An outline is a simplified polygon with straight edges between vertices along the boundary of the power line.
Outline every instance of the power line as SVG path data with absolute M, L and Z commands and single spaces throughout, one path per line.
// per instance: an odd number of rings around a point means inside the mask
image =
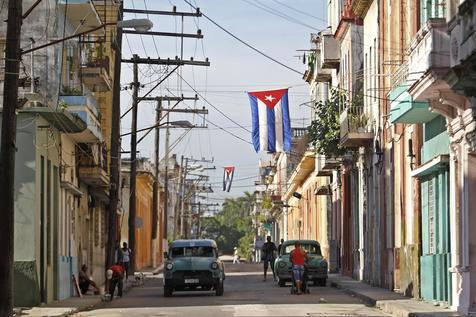
M 258 8 L 273 15 L 280 17 L 288 21 L 289 22 L 303 26 L 311 29 L 317 31 L 322 31 L 312 26 L 302 22 L 288 15 L 268 6 L 262 3 L 257 0 L 254 2 L 247 0 L 241 0 L 248 4 Z
M 280 1 L 276 0 L 271 0 L 277 3 L 294 11 L 304 15 L 315 19 L 319 21 L 323 22 L 327 24 L 328 21 L 324 19 L 317 17 L 308 13 L 304 11 L 299 10 Z
M 187 86 L 188 86 L 198 94 L 201 98 L 202 99 L 209 105 L 233 123 L 239 126 L 244 130 L 250 133 L 251 133 L 251 130 L 248 129 L 231 118 L 222 111 L 212 104 L 192 86 L 179 74 L 177 72 L 177 76 L 181 78 L 181 80 L 187 84 Z
M 208 16 L 202 12 L 203 17 L 204 17 L 213 24 L 232 37 L 244 45 L 263 56 L 272 61 L 291 71 L 292 71 L 302 76 L 303 72 L 297 70 L 279 61 L 258 49 L 238 37 L 223 27 L 213 20 Z M 191 6 L 192 8 L 196 9 L 198 8 L 191 4 L 188 0 L 184 0 L 187 4 Z

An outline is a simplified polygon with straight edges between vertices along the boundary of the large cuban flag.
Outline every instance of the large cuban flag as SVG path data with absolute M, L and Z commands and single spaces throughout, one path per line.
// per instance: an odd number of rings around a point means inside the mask
M 272 153 L 277 152 L 289 152 L 291 149 L 291 129 L 289 112 L 288 89 L 273 90 L 248 92 L 251 107 L 252 117 L 252 141 L 256 152 L 263 151 Z

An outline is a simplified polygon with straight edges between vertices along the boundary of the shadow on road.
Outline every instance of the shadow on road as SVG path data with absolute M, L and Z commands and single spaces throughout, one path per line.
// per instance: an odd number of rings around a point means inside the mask
M 123 298 L 117 299 L 105 305 L 104 308 L 158 307 L 216 306 L 227 305 L 246 305 L 259 304 L 263 305 L 282 304 L 317 304 L 321 303 L 332 304 L 362 304 L 359 300 L 351 296 L 345 295 L 342 291 L 329 287 L 318 287 L 310 285 L 310 294 L 296 295 L 290 295 L 290 283 L 285 287 L 280 287 L 273 281 L 271 272 L 268 273 L 268 280 L 264 283 L 260 264 L 243 264 L 237 265 L 227 264 L 224 296 L 215 296 L 215 292 L 174 292 L 172 297 L 167 298 L 163 297 L 163 286 L 161 278 L 148 278 L 142 287 L 132 289 Z

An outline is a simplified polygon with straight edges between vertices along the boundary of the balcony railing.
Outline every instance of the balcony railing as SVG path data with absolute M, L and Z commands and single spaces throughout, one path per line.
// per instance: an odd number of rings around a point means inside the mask
M 90 93 L 86 92 L 82 93 L 76 90 L 63 88 L 62 95 L 59 96 L 60 102 L 60 107 L 63 108 L 69 112 L 76 115 L 84 121 L 87 125 L 87 129 L 80 133 L 70 135 L 77 143 L 94 143 L 102 141 L 102 134 L 100 121 L 101 119 L 98 105 L 96 100 Z
M 360 17 L 363 17 L 370 7 L 370 6 L 372 3 L 372 1 L 370 0 L 352 0 L 351 7 L 354 14 Z
M 343 146 L 352 147 L 358 147 L 366 145 L 372 142 L 374 136 L 372 127 L 369 116 L 365 111 L 363 106 L 357 106 L 353 105 L 353 106 L 347 108 L 341 113 L 340 118 L 340 141 Z
M 397 88 L 399 86 L 404 85 L 407 80 L 409 71 L 408 68 L 408 62 L 403 62 L 394 72 L 391 76 L 391 80 L 392 90 Z
M 80 145 L 77 152 L 78 158 L 79 176 L 84 182 L 90 186 L 103 188 L 108 186 L 109 182 L 108 169 L 107 152 L 105 146 L 98 144 L 94 144 L 90 145 L 85 145 L 87 146 Z
M 307 135 L 308 131 L 308 128 L 292 128 L 291 130 L 292 134 L 292 138 L 301 138 Z
M 434 74 L 445 75 L 449 71 L 450 61 L 450 37 L 447 31 L 447 24 L 445 19 L 435 18 L 427 21 L 422 27 L 411 44 L 409 50 L 409 68 L 411 72 L 408 76 L 409 85 L 417 82 L 427 74 L 427 71 L 431 70 Z
M 110 62 L 109 58 L 106 53 L 102 43 L 85 49 L 82 59 L 81 65 L 82 73 L 81 73 L 83 82 L 87 87 L 93 91 L 97 91 L 101 92 L 108 91 L 112 89 L 112 81 L 110 75 Z

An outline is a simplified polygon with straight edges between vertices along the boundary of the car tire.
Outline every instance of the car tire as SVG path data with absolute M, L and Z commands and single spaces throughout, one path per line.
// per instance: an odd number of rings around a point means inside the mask
M 278 283 L 279 287 L 285 287 L 285 280 L 279 279 L 278 278 Z
M 325 287 L 326 285 L 326 278 L 321 278 L 323 279 L 318 279 L 317 281 L 319 286 Z
M 215 288 L 216 296 L 223 296 L 224 292 L 224 288 L 223 281 L 220 281 L 220 282 L 216 284 Z
M 164 297 L 171 297 L 173 293 L 173 288 L 169 286 L 164 286 Z

